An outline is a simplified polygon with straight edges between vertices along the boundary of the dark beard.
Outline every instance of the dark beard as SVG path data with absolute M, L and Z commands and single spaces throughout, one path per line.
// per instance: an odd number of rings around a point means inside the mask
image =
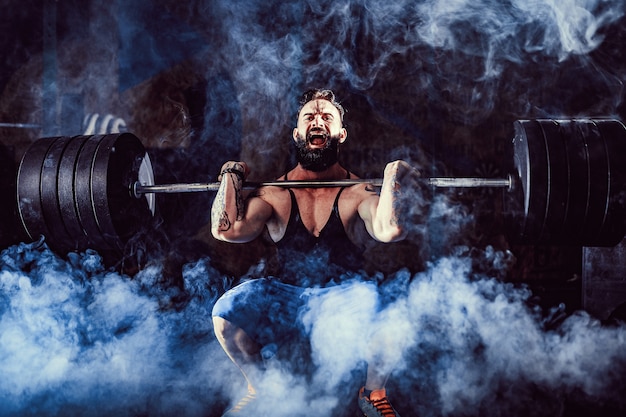
M 299 136 L 295 142 L 296 148 L 296 159 L 304 169 L 316 172 L 321 172 L 333 165 L 338 161 L 339 149 L 339 136 L 329 137 L 324 147 L 320 149 L 307 149 L 307 141 Z

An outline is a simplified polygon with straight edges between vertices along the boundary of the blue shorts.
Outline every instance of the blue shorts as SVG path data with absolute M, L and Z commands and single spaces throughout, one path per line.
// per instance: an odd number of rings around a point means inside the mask
M 220 317 L 236 325 L 261 346 L 265 346 L 274 343 L 280 344 L 284 339 L 302 335 L 303 329 L 298 320 L 299 311 L 306 303 L 305 288 L 295 286 L 282 283 L 276 279 L 270 277 L 251 280 L 240 284 L 229 290 L 218 299 L 212 310 L 212 315 Z
M 317 300 L 323 299 L 323 295 L 340 294 L 344 291 L 349 291 L 350 285 L 342 285 L 327 287 L 306 288 L 283 283 L 279 279 L 270 277 L 256 279 L 242 283 L 228 291 L 219 298 L 213 308 L 212 315 L 220 317 L 232 323 L 243 330 L 256 342 L 262 347 L 271 345 L 280 346 L 302 338 L 306 338 L 311 326 L 309 317 L 304 317 L 307 324 L 303 324 L 303 317 L 310 312 L 309 305 Z M 347 297 L 341 299 L 342 310 L 357 313 L 358 309 L 362 307 L 362 300 Z M 360 286 L 367 285 L 372 293 L 376 293 L 375 287 L 372 283 L 366 284 L 360 282 Z

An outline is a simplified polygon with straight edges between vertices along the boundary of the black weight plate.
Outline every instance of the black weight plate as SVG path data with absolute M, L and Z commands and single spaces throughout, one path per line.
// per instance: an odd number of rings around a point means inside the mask
M 91 187 L 94 158 L 96 150 L 104 135 L 96 135 L 88 138 L 78 154 L 74 179 L 74 198 L 81 226 L 88 238 L 88 247 L 98 250 L 103 249 L 110 249 L 110 246 L 103 237 L 97 222 L 92 198 Z
M 546 196 L 547 200 L 545 221 L 541 236 L 538 238 L 542 242 L 553 242 L 562 241 L 565 232 L 564 227 L 566 213 L 567 203 L 569 196 L 571 184 L 569 183 L 568 166 L 569 162 L 565 144 L 556 120 L 538 120 L 542 131 L 546 145 L 547 155 L 547 166 L 548 172 Z
M 514 163 L 519 176 L 524 197 L 524 210 L 518 226 L 518 236 L 513 238 L 523 243 L 536 243 L 541 237 L 546 220 L 548 184 L 548 175 L 547 146 L 539 124 L 533 120 L 520 120 L 515 123 L 516 134 L 514 140 Z
M 589 186 L 588 195 L 588 205 L 586 215 L 581 230 L 581 244 L 585 246 L 593 245 L 597 242 L 601 241 L 601 230 L 606 220 L 609 197 L 609 172 L 608 149 L 605 139 L 600 133 L 595 124 L 590 120 L 575 120 L 579 132 L 586 144 L 588 159 Z
M 18 212 L 22 227 L 30 239 L 37 240 L 42 235 L 49 239 L 51 235 L 43 214 L 41 195 L 41 174 L 43 166 L 43 162 L 50 146 L 59 138 L 56 137 L 39 139 L 31 144 L 22 157 L 18 170 L 16 186 L 17 194 L 17 204 Z
M 89 137 L 87 136 L 76 136 L 71 138 L 66 146 L 60 161 L 57 180 L 59 212 L 66 230 L 71 238 L 70 244 L 72 250 L 83 250 L 87 248 L 88 244 L 88 236 L 81 224 L 75 199 L 75 186 L 74 182 L 77 165 L 78 156 L 83 146 Z
M 59 252 L 66 252 L 73 249 L 73 239 L 66 229 L 61 213 L 59 202 L 58 181 L 60 163 L 65 148 L 70 141 L 70 137 L 62 137 L 55 140 L 49 148 L 43 161 L 41 172 L 41 200 L 43 216 L 51 234 L 49 241 L 50 246 L 55 250 Z
M 92 178 L 98 178 L 98 182 L 93 180 L 91 185 L 94 203 L 94 209 L 101 232 L 110 243 L 121 249 L 124 245 L 141 227 L 151 215 L 146 199 L 133 197 L 129 187 L 138 180 L 139 170 L 145 154 L 145 149 L 137 137 L 129 133 L 109 135 L 99 144 L 94 160 Z
M 606 119 L 602 120 L 593 120 L 605 141 L 607 148 L 609 171 L 609 199 L 606 212 L 606 219 L 601 228 L 601 239 L 588 246 L 615 246 L 623 239 L 626 232 L 626 164 L 624 160 L 626 153 L 626 128 L 621 121 L 612 119 Z
M 589 199 L 589 159 L 586 141 L 581 135 L 576 122 L 571 120 L 559 120 L 562 135 L 566 144 L 566 152 L 568 160 L 569 172 L 569 197 L 567 201 L 567 205 L 564 229 L 567 233 L 566 235 L 571 245 L 582 245 L 583 226 L 586 220 L 590 202 Z

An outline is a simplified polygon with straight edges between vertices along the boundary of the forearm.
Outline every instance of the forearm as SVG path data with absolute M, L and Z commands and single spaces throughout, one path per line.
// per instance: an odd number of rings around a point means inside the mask
M 391 242 L 401 240 L 406 237 L 406 231 L 403 226 L 400 201 L 402 192 L 401 183 L 401 178 L 406 172 L 407 168 L 406 164 L 401 161 L 397 161 L 387 165 L 384 172 L 384 178 L 379 197 L 376 201 L 372 199 L 369 205 L 371 226 L 370 232 L 375 239 L 384 242 Z
M 217 239 L 224 239 L 224 236 L 234 232 L 235 222 L 243 220 L 245 210 L 242 193 L 242 188 L 246 170 L 244 164 L 231 162 L 224 165 L 221 174 L 221 183 L 213 203 L 211 211 L 212 233 Z

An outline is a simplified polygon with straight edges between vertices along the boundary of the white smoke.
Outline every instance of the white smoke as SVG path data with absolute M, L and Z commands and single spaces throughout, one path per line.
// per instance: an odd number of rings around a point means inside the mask
M 368 359 L 368 347 L 379 344 L 386 357 L 384 362 L 395 365 L 390 384 L 400 391 L 395 393 L 396 398 L 409 399 L 406 404 L 400 399 L 396 406 L 410 415 L 413 403 L 423 403 L 427 415 L 471 415 L 494 416 L 507 414 L 519 415 L 526 409 L 530 415 L 554 415 L 553 410 L 574 407 L 577 401 L 598 406 L 614 403 L 616 409 L 623 410 L 626 405 L 621 396 L 626 388 L 623 376 L 626 364 L 626 326 L 606 327 L 582 311 L 571 315 L 555 328 L 549 330 L 542 312 L 529 306 L 530 291 L 473 272 L 471 258 L 454 256 L 438 260 L 425 272 L 412 277 L 408 286 L 406 272 L 399 272 L 393 289 L 396 299 L 380 308 L 375 287 L 365 284 L 346 284 L 345 288 L 310 305 L 320 320 L 314 322 L 312 333 L 313 357 L 319 360 L 320 381 L 336 387 L 357 363 Z M 425 382 L 433 384 L 431 394 L 416 398 L 416 389 Z M 529 406 L 536 398 L 533 390 L 538 388 L 551 398 Z
M 88 253 L 63 261 L 44 247 L 22 244 L 2 252 L 2 271 L 0 275 L 0 375 L 0 415 L 137 415 L 203 415 L 222 389 L 221 377 L 230 375 L 229 368 L 220 369 L 228 360 L 213 342 L 209 316 L 214 294 L 206 286 L 183 311 L 163 310 L 160 306 L 167 292 L 155 286 L 142 289 L 146 274 L 149 280 L 159 272 L 147 269 L 132 279 L 104 269 L 97 253 Z M 206 281 L 207 272 L 203 269 L 202 276 Z M 193 270 L 186 276 L 193 278 Z M 193 292 L 193 281 L 188 284 Z
M 595 49 L 602 41 L 603 37 L 599 30 L 604 26 L 619 19 L 624 12 L 623 5 L 618 2 L 611 2 L 596 0 L 566 0 L 562 1 L 546 0 L 513 1 L 505 2 L 489 0 L 475 1 L 462 0 L 446 1 L 433 0 L 420 3 L 418 10 L 425 20 L 417 28 L 420 38 L 433 46 L 469 52 L 515 60 L 521 59 L 521 52 L 541 52 L 564 59 L 570 54 L 586 54 Z M 469 49 L 477 46 L 471 37 L 471 33 L 483 37 L 481 48 Z M 469 27 L 458 27 L 465 24 Z
M 301 317 L 311 337 L 311 357 L 290 357 L 295 361 L 310 361 L 315 365 L 310 374 L 296 372 L 278 356 L 266 360 L 267 370 L 262 385 L 266 405 L 277 415 L 328 415 L 353 405 L 356 393 L 345 388 L 365 382 L 357 370 L 373 357 L 391 366 L 390 391 L 398 410 L 410 410 L 417 392 L 421 406 L 430 415 L 474 415 L 493 416 L 529 409 L 536 415 L 547 415 L 565 404 L 612 404 L 623 411 L 626 363 L 626 326 L 604 326 L 583 312 L 573 314 L 556 326 L 546 326 L 545 312 L 529 307 L 530 291 L 473 272 L 471 258 L 462 253 L 435 261 L 425 272 L 413 276 L 403 270 L 376 285 L 358 280 L 350 281 L 310 303 Z M 43 247 L 22 244 L 2 252 L 0 327 L 0 415 L 134 415 L 171 416 L 218 415 L 245 390 L 243 377 L 218 346 L 211 330 L 210 310 L 218 294 L 211 283 L 224 278 L 204 262 L 187 265 L 184 274 L 188 302 L 178 308 L 164 308 L 172 294 L 158 284 L 159 268 L 148 268 L 133 278 L 104 270 L 96 253 L 73 255 L 65 262 Z M 538 388 L 549 396 L 530 408 Z M 486 253 L 489 262 L 500 263 L 502 254 Z M 424 382 L 431 388 L 423 393 Z
M 416 68 L 421 66 L 421 59 L 433 59 L 424 54 L 410 55 L 416 48 L 428 46 L 445 51 L 453 51 L 484 60 L 483 78 L 499 77 L 507 62 L 532 65 L 537 55 L 565 60 L 572 55 L 585 55 L 596 49 L 604 40 L 603 29 L 620 19 L 626 11 L 623 2 L 616 0 L 513 0 L 509 1 L 489 0 L 398 0 L 386 2 L 371 0 L 341 0 L 330 2 L 299 2 L 288 5 L 280 2 L 277 13 L 269 13 L 264 2 L 248 2 L 245 7 L 239 2 L 224 2 L 214 9 L 223 20 L 224 31 L 230 42 L 224 59 L 229 60 L 237 70 L 237 78 L 266 97 L 280 97 L 296 82 L 310 83 L 326 81 L 331 84 L 348 80 L 356 90 L 366 90 L 381 78 L 393 77 L 393 58 L 404 55 L 414 61 Z

